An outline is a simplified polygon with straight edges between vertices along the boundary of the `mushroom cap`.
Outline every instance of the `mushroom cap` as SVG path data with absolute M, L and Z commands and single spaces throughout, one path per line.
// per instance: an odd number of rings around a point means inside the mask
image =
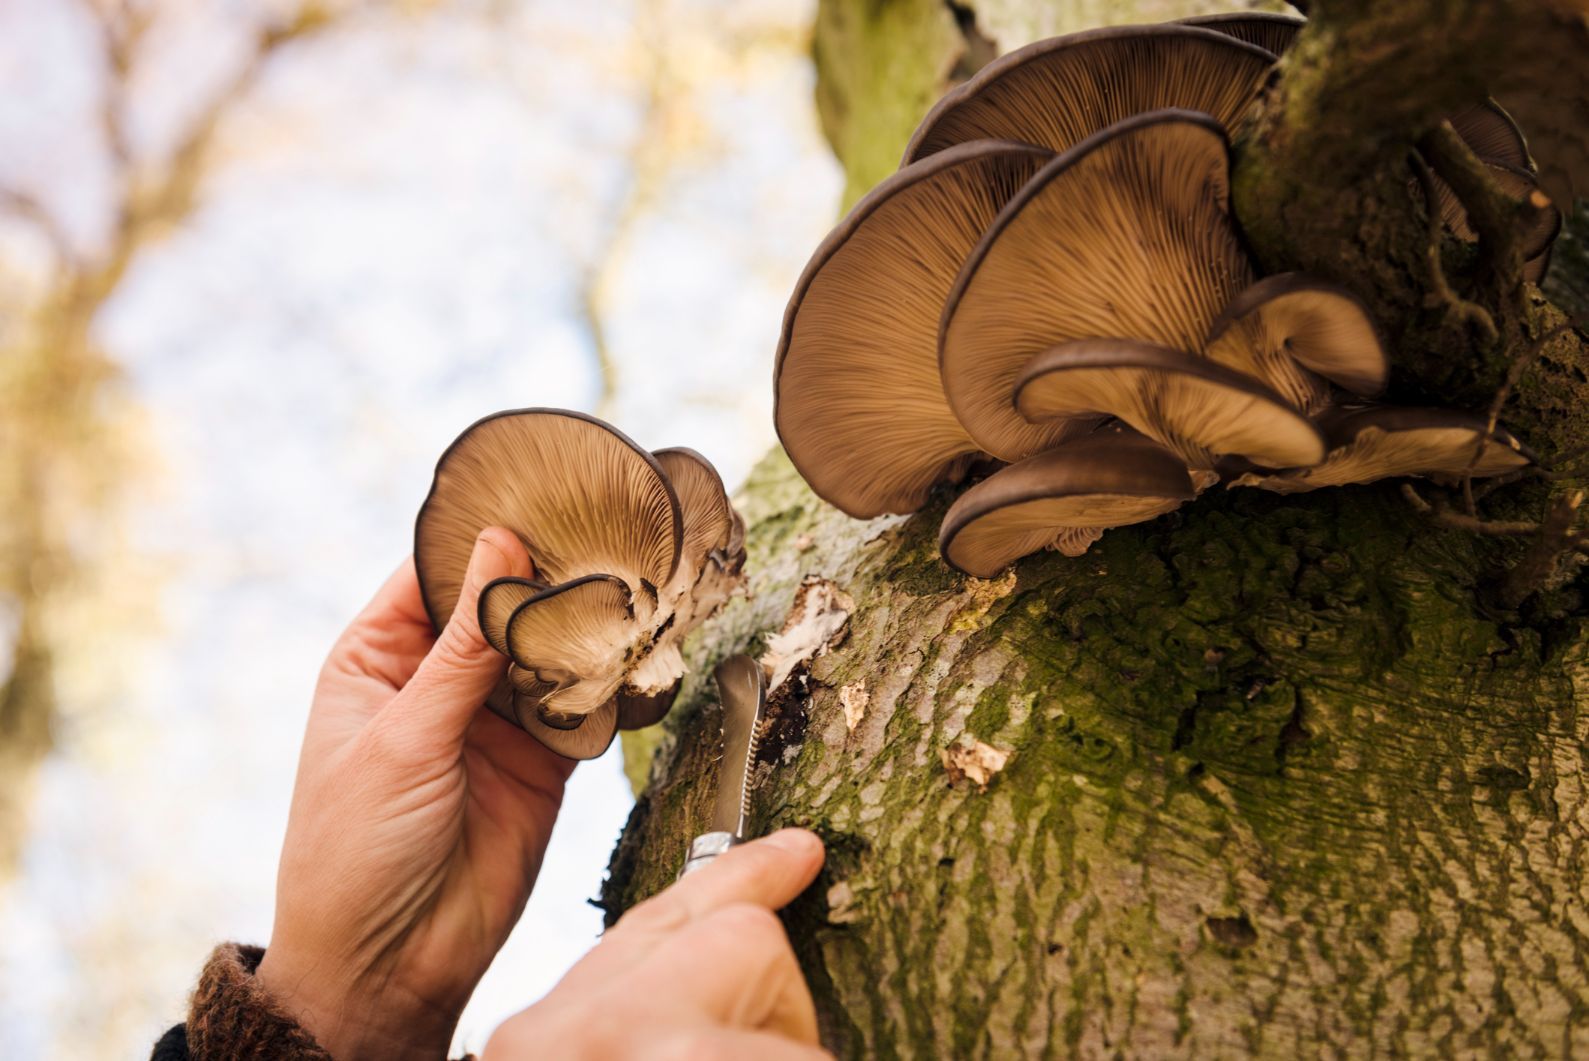
M 745 546 L 746 526 L 744 518 L 735 508 L 732 512 L 732 523 L 730 533 L 724 551 L 728 559 L 737 556 L 741 563 L 744 558 Z
M 992 577 L 1014 560 L 1051 544 L 1085 548 L 1092 538 L 1085 532 L 1142 521 L 1170 511 L 1196 495 L 1184 463 L 1166 448 L 1131 431 L 1103 430 L 1002 468 L 963 493 L 947 511 L 940 530 L 939 545 L 944 559 L 959 571 L 978 577 Z
M 1295 365 L 1299 365 L 1359 395 L 1377 395 L 1388 382 L 1389 361 L 1381 338 L 1363 303 L 1346 289 L 1296 273 L 1271 275 L 1247 287 L 1232 299 L 1211 326 L 1205 348 L 1211 359 L 1257 374 L 1296 405 L 1309 411 L 1317 404 L 1316 389 L 1296 378 Z
M 1322 464 L 1277 475 L 1249 473 L 1232 482 L 1237 486 L 1257 486 L 1277 493 L 1291 493 L 1402 476 L 1485 477 L 1509 472 L 1530 463 L 1531 457 L 1515 438 L 1500 428 L 1487 438 L 1485 419 L 1465 412 L 1442 409 L 1371 406 L 1333 410 L 1320 420 L 1331 447 Z
M 537 576 L 555 584 L 596 572 L 617 575 L 637 591 L 665 585 L 678 563 L 683 538 L 682 517 L 673 488 L 655 459 L 616 429 L 586 414 L 556 409 L 526 409 L 498 413 L 474 423 L 440 457 L 433 484 L 417 519 L 414 552 L 425 608 L 439 631 L 456 605 L 476 536 L 487 526 L 506 526 L 521 538 L 536 566 Z
M 1303 18 L 1283 14 L 1252 11 L 1220 13 L 1190 17 L 1176 20 L 1178 24 L 1212 29 L 1261 48 L 1278 57 L 1287 51 L 1306 22 Z
M 1143 112 L 1174 106 L 1206 113 L 1232 129 L 1247 109 L 1276 59 L 1272 53 L 1214 29 L 1183 25 L 1161 24 L 1102 28 L 1036 42 L 996 59 L 942 98 L 921 122 L 907 147 L 903 162 L 909 164 L 957 143 L 984 138 L 1009 139 L 1063 151 L 1113 122 Z
M 500 653 L 508 654 L 507 625 L 517 607 L 534 597 L 553 589 L 551 585 L 536 579 L 508 576 L 493 580 L 481 589 L 477 605 L 477 621 L 482 634 L 490 645 Z
M 1529 201 L 1535 205 L 1532 221 L 1522 234 L 1521 252 L 1525 263 L 1525 278 L 1537 283 L 1547 271 L 1552 247 L 1564 223 L 1562 212 L 1543 197 L 1534 173 L 1526 168 L 1499 162 L 1485 162 L 1488 173 L 1502 191 L 1519 202 Z M 1445 181 L 1435 176 L 1432 181 L 1436 199 L 1433 209 L 1439 214 L 1443 223 L 1460 239 L 1471 242 L 1478 239 L 1459 198 Z
M 713 551 L 725 549 L 733 530 L 733 510 L 721 479 L 714 466 L 700 453 L 685 446 L 654 451 L 653 455 L 671 483 L 679 502 L 683 528 L 683 541 L 680 568 L 688 567 L 691 581 Z
M 521 692 L 513 700 L 515 719 L 522 728 L 554 752 L 567 758 L 580 761 L 598 758 L 607 750 L 616 734 L 619 708 L 617 698 L 610 698 L 595 711 L 579 718 L 571 728 L 564 728 L 561 720 L 554 717 L 555 725 L 545 720 L 534 697 Z
M 1046 150 L 1003 141 L 978 141 L 953 147 L 895 173 L 862 199 L 813 255 L 790 300 L 776 357 L 774 418 L 779 437 L 796 468 L 820 497 L 856 518 L 916 511 L 936 482 L 958 479 L 977 448 L 947 405 L 938 371 L 937 332 L 944 301 L 964 260 L 1001 207 L 1052 155 Z
M 637 631 L 629 586 L 619 577 L 598 573 L 562 583 L 523 602 L 513 613 L 506 627 L 506 641 L 512 660 L 539 680 L 557 686 L 541 698 L 551 709 L 570 714 L 586 714 L 598 707 L 618 689 Z
M 1015 411 L 1011 398 L 1017 378 L 1035 354 L 1068 340 L 1106 336 L 1129 338 L 1179 350 L 1198 350 L 1218 310 L 1251 279 L 1250 267 L 1228 216 L 1228 149 L 1222 126 L 1206 114 L 1164 109 L 1129 118 L 1095 134 L 1051 161 L 1005 206 L 966 261 L 946 301 L 940 331 L 940 374 L 950 407 L 979 448 L 1005 461 L 1020 460 L 1077 433 L 1073 422 L 1031 425 Z
M 1212 468 L 1218 456 L 1232 453 L 1271 467 L 1310 465 L 1324 459 L 1324 437 L 1297 409 L 1255 377 L 1186 353 L 1131 340 L 1087 339 L 1063 343 L 1035 357 L 1019 377 L 1014 394 L 1017 411 L 1030 421 L 1104 414 L 1113 415 L 1169 449 L 1193 467 Z
M 1491 99 L 1457 112 L 1448 119 L 1454 129 L 1479 159 L 1485 162 L 1529 170 L 1532 164 L 1522 132 L 1509 114 Z
M 617 695 L 617 728 L 624 730 L 642 729 L 660 722 L 667 714 L 676 698 L 682 682 L 675 682 L 672 686 L 657 693 L 647 694 L 621 689 Z

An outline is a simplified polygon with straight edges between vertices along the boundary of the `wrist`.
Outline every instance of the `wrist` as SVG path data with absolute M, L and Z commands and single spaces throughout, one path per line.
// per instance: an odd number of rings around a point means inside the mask
M 397 1061 L 442 1061 L 446 1058 L 458 1015 L 408 996 L 388 979 L 374 986 L 365 978 L 318 963 L 300 963 L 290 951 L 273 944 L 266 951 L 255 974 L 256 983 L 337 1061 L 363 1061 L 367 1058 Z

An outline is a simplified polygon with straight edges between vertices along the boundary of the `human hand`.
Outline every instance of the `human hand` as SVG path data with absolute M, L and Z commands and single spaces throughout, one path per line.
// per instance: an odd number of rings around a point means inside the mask
M 572 764 L 482 707 L 508 662 L 482 639 L 475 614 L 479 589 L 495 577 L 532 575 L 531 561 L 512 532 L 493 527 L 477 539 L 457 609 L 438 638 L 424 610 L 412 559 L 404 563 L 338 640 L 321 672 L 304 741 L 279 870 L 275 926 L 256 978 L 338 1061 L 362 1058 L 444 1058 L 460 1011 L 521 913 L 539 869 Z
M 824 859 L 820 839 L 806 830 L 786 829 L 731 850 L 658 895 L 632 908 L 544 999 L 506 1021 L 489 1040 L 481 1061 L 516 1061 L 543 1057 L 661 1061 L 817 1061 L 831 1056 L 819 1047 L 813 1002 L 779 920 L 772 911 L 788 903 L 815 879 Z

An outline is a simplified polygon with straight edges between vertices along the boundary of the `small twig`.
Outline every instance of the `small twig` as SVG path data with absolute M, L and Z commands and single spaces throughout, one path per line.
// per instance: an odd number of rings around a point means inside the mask
M 1473 476 L 1488 444 L 1495 439 L 1501 412 L 1524 374 L 1536 361 L 1546 345 L 1557 337 L 1570 329 L 1570 324 L 1562 324 L 1546 332 L 1528 344 L 1513 359 L 1501 386 L 1493 398 L 1487 413 L 1485 433 L 1474 441 L 1472 453 L 1463 475 L 1462 486 L 1466 510 L 1469 516 L 1477 517 L 1476 499 L 1473 487 Z
M 1575 490 L 1559 494 L 1552 498 L 1535 538 L 1523 555 L 1507 572 L 1497 592 L 1497 600 L 1504 608 L 1515 609 L 1543 586 L 1555 571 L 1558 561 L 1564 552 L 1576 550 L 1582 543 L 1571 527 L 1584 497 L 1583 492 Z
M 1516 537 L 1532 535 L 1539 530 L 1540 525 L 1532 522 L 1516 521 L 1487 521 L 1454 511 L 1442 502 L 1432 504 L 1419 494 L 1411 482 L 1402 484 L 1401 490 L 1403 495 L 1415 509 L 1431 518 L 1437 525 L 1487 536 Z
M 1531 207 L 1517 202 L 1499 187 L 1485 165 L 1449 123 L 1442 122 L 1418 140 L 1418 149 L 1433 170 L 1450 188 L 1466 214 L 1469 225 L 1478 237 L 1480 250 L 1493 269 L 1503 292 L 1521 291 L 1523 262 L 1520 214 Z
M 1444 271 L 1441 259 L 1441 249 L 1444 233 L 1439 212 L 1435 205 L 1438 201 L 1433 175 L 1428 164 L 1416 152 L 1410 158 L 1424 195 L 1429 220 L 1426 253 L 1429 281 L 1433 289 L 1429 299 L 1430 306 L 1445 305 L 1447 313 L 1462 322 L 1476 326 L 1493 342 L 1500 337 L 1493 316 L 1482 305 L 1463 299 L 1452 287 Z
M 1522 468 L 1486 479 L 1482 484 L 1475 487 L 1472 492 L 1474 502 L 1480 501 L 1498 489 L 1529 478 L 1551 478 L 1555 476 L 1536 465 L 1529 465 Z
M 32 195 L 16 189 L 0 187 L 0 209 L 10 213 L 34 227 L 44 236 L 60 265 L 69 266 L 75 257 L 70 241 L 65 231 L 50 212 Z

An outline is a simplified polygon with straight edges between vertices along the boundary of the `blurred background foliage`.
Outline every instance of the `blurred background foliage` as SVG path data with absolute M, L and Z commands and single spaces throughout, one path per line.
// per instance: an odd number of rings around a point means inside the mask
M 136 1057 L 175 1019 L 205 951 L 218 938 L 266 939 L 274 870 L 298 739 L 320 657 L 339 628 L 405 552 L 436 453 L 468 422 L 497 408 L 548 403 L 598 411 L 650 446 L 694 445 L 735 483 L 771 441 L 768 386 L 783 298 L 835 212 L 842 181 L 820 137 L 812 104 L 808 0 L 0 0 L 0 1049 L 9 1056 Z M 465 1019 L 460 1040 L 477 1048 L 496 1020 L 540 995 L 595 936 L 600 917 L 581 902 L 592 895 L 630 800 L 615 753 L 577 773 L 541 888 Z

